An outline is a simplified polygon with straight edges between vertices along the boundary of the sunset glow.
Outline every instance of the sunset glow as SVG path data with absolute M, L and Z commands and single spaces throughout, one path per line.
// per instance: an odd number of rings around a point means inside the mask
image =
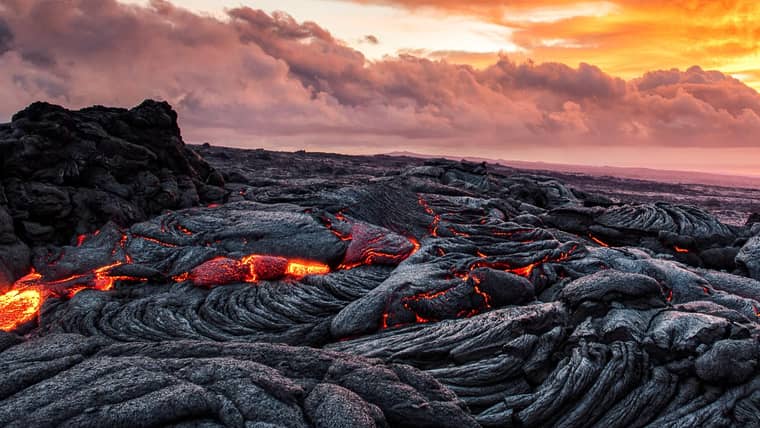
M 404 151 L 424 154 L 572 164 L 625 166 L 749 175 L 758 175 L 756 135 L 760 134 L 760 18 L 760 4 L 750 1 L 518 0 L 514 1 L 394 0 L 122 0 L 51 2 L 40 0 L 14 0 L 0 7 L 0 66 L 8 72 L 0 84 L 0 122 L 30 102 L 41 99 L 75 108 L 96 104 L 132 106 L 145 98 L 166 99 L 177 109 L 187 141 L 239 147 L 339 152 L 357 154 Z
M 717 1 L 699 0 L 651 1 L 618 0 L 602 1 L 564 0 L 513 1 L 495 0 L 460 1 L 442 0 L 284 0 L 235 1 L 231 0 L 178 0 L 173 3 L 201 12 L 223 17 L 224 9 L 244 5 L 269 11 L 282 10 L 301 20 L 312 20 L 329 29 L 348 44 L 360 49 L 372 60 L 403 52 L 414 52 L 481 67 L 492 64 L 501 52 L 516 53 L 518 57 L 540 62 L 555 61 L 572 65 L 582 62 L 591 63 L 616 76 L 634 78 L 653 69 L 686 68 L 696 65 L 725 72 L 760 90 L 760 3 L 744 0 Z M 380 43 L 367 43 L 366 34 L 373 34 Z M 125 3 L 148 4 L 148 0 L 125 0 Z

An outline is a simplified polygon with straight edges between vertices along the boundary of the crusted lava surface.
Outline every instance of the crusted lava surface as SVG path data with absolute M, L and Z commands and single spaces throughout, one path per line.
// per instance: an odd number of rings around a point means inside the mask
M 384 156 L 363 157 L 186 146 L 182 141 L 176 115 L 168 104 L 148 101 L 131 110 L 96 107 L 73 112 L 43 103 L 33 104 L 0 130 L 0 426 L 180 426 L 463 427 L 494 426 L 629 427 L 760 426 L 760 224 L 727 225 L 703 208 L 670 202 L 626 203 L 566 185 L 556 178 L 493 165 Z

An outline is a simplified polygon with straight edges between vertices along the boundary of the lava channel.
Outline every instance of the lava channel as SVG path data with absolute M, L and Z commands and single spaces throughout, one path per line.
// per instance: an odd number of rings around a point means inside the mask
M 178 282 L 189 280 L 196 286 L 209 288 L 213 286 L 244 282 L 253 283 L 263 280 L 274 280 L 288 278 L 299 279 L 308 275 L 322 275 L 330 272 L 330 266 L 318 262 L 302 260 L 291 260 L 284 257 L 263 255 L 249 255 L 239 259 L 235 259 L 221 256 L 209 260 L 199 265 L 189 272 L 173 277 Z
M 48 280 L 35 270 L 15 282 L 9 291 L 0 296 L 0 330 L 11 331 L 36 318 L 44 301 L 49 297 L 70 298 L 82 290 L 89 289 L 104 291 L 112 289 L 117 281 L 143 282 L 146 278 L 118 275 L 113 272 L 115 267 L 133 263 L 131 258 L 124 250 L 124 259 L 89 271 L 60 279 Z M 300 279 L 309 275 L 323 275 L 332 272 L 327 264 L 309 260 L 291 259 L 279 256 L 252 254 L 237 259 L 221 256 L 205 261 L 188 272 L 172 277 L 175 282 L 190 281 L 193 285 L 206 288 L 235 283 L 254 283 L 267 280 Z M 375 230 L 353 224 L 350 234 L 345 237 L 350 243 L 343 261 L 337 269 L 350 269 L 360 265 L 381 264 L 397 264 L 418 250 L 421 246 L 416 239 L 410 238 L 402 245 L 389 241 Z M 111 253 L 115 256 L 120 248 L 123 252 L 129 238 L 127 234 L 123 235 Z M 170 247 L 176 247 L 156 239 L 140 236 L 139 238 Z M 88 237 L 81 235 L 75 240 L 78 248 Z M 385 244 L 394 250 L 386 252 L 378 249 Z M 182 228 L 181 233 L 192 234 L 190 230 Z M 340 215 L 338 220 L 346 220 Z

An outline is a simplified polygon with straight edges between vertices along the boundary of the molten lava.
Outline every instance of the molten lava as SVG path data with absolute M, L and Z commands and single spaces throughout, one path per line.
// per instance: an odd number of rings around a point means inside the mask
M 489 256 L 477 249 L 476 254 L 480 259 L 470 264 L 465 271 L 451 271 L 452 275 L 472 285 L 472 294 L 471 307 L 461 309 L 456 313 L 456 317 L 470 317 L 489 310 L 493 308 L 493 297 L 481 288 L 482 277 L 472 271 L 483 267 L 509 272 L 530 279 L 535 269 L 545 263 L 555 263 L 567 260 L 577 250 L 578 246 L 574 245 L 567 250 L 548 255 L 537 261 L 521 267 L 515 267 L 504 261 L 490 261 L 485 259 Z M 418 312 L 425 307 L 419 305 L 424 301 L 433 301 L 439 299 L 446 299 L 448 293 L 455 289 L 453 288 L 443 290 L 423 292 L 402 298 L 402 303 L 405 309 L 411 312 L 415 317 L 415 323 L 425 323 L 434 322 L 439 320 Z M 402 326 L 406 323 L 394 322 L 391 318 L 391 313 L 386 309 L 381 318 L 380 329 Z
M 164 247 L 173 248 L 179 246 L 152 237 L 123 234 L 112 250 L 110 255 L 123 259 L 85 272 L 74 274 L 64 278 L 48 279 L 33 269 L 30 273 L 16 281 L 8 292 L 0 296 L 0 330 L 13 330 L 25 323 L 35 319 L 44 300 L 49 297 L 71 298 L 84 289 L 111 290 L 117 281 L 144 281 L 148 279 L 121 275 L 113 271 L 116 267 L 133 263 L 126 250 L 128 241 L 132 239 L 141 239 Z M 191 281 L 195 286 L 206 287 L 235 283 L 254 283 L 260 281 L 286 279 L 299 279 L 309 275 L 324 275 L 332 271 L 328 265 L 315 261 L 256 254 L 251 254 L 238 259 L 221 256 L 205 261 L 191 270 L 172 277 L 175 282 Z M 328 228 L 342 239 L 350 243 L 339 269 L 349 269 L 360 265 L 377 264 L 397 264 L 418 250 L 421 244 L 414 238 L 407 238 L 408 242 L 398 243 L 398 237 L 388 238 L 378 230 L 369 228 L 365 225 L 349 224 L 351 233 L 343 234 L 328 223 Z M 187 236 L 195 233 L 178 224 L 176 229 Z M 88 237 L 81 235 L 76 238 L 76 246 L 81 247 Z M 334 217 L 341 222 L 349 222 L 341 212 Z M 385 251 L 386 246 L 392 250 Z
M 71 290 L 89 288 L 103 291 L 112 289 L 117 280 L 141 281 L 145 278 L 130 277 L 115 275 L 111 275 L 111 270 L 116 267 L 125 264 L 122 262 L 117 262 L 103 266 L 82 274 L 75 274 L 61 279 L 51 280 L 46 280 L 37 272 L 33 268 L 30 273 L 16 281 L 12 289 L 33 289 L 45 290 L 45 294 L 66 295 L 70 295 L 77 294 Z
M 239 260 L 226 257 L 217 257 L 201 264 L 185 275 L 180 275 L 174 278 L 177 281 L 190 280 L 195 286 L 208 287 L 243 282 L 253 283 L 263 280 L 274 280 L 286 278 L 299 279 L 308 275 L 326 274 L 330 272 L 329 266 L 318 262 L 299 260 L 290 260 L 286 258 L 277 256 L 257 255 L 247 255 Z
M 447 229 L 454 235 L 456 236 L 465 237 L 470 237 L 471 235 L 469 233 L 457 230 L 455 227 L 451 226 L 450 225 Z
M 590 234 L 589 233 L 589 238 L 594 242 L 604 247 L 609 247 L 609 244 L 606 243 L 600 239 Z
M 432 221 L 428 228 L 430 235 L 434 237 L 438 237 L 438 227 L 441 220 L 440 214 L 438 214 L 431 208 L 426 200 L 419 195 L 418 200 L 419 205 L 423 207 L 424 211 L 429 215 L 433 217 Z
M 448 299 L 450 293 L 455 292 L 456 286 L 443 290 L 423 291 L 410 296 L 402 297 L 401 300 L 403 307 L 414 315 L 414 324 L 437 322 L 441 319 L 420 312 L 426 312 L 425 306 L 429 302 L 433 302 L 440 299 Z M 493 297 L 479 287 L 482 280 L 478 275 L 472 275 L 468 273 L 454 274 L 472 286 L 471 298 L 469 302 L 470 307 L 459 310 L 456 314 L 456 318 L 470 317 L 489 310 L 493 308 Z M 392 327 L 399 327 L 410 324 L 407 322 L 394 322 L 390 320 L 391 312 L 386 309 L 381 319 L 380 329 L 386 329 Z M 449 319 L 450 315 L 444 317 Z
M 11 331 L 26 323 L 35 319 L 37 315 L 43 300 L 41 293 L 35 289 L 19 290 L 13 289 L 0 296 L 0 330 L 7 331 Z
M 689 250 L 687 249 L 676 246 L 674 246 L 674 250 L 679 253 L 689 253 Z
M 320 263 L 304 261 L 290 261 L 287 266 L 286 271 L 286 275 L 292 276 L 298 278 L 310 275 L 322 275 L 331 272 L 328 266 Z
M 337 269 L 348 270 L 361 266 L 378 264 L 385 265 L 396 265 L 418 251 L 421 246 L 418 240 L 413 237 L 407 237 L 406 242 L 398 240 L 399 236 L 394 234 L 387 234 L 386 230 L 359 222 L 352 222 L 341 211 L 333 216 L 339 222 L 334 222 L 328 217 L 322 217 L 321 219 L 326 228 L 337 237 L 348 244 L 343 260 Z

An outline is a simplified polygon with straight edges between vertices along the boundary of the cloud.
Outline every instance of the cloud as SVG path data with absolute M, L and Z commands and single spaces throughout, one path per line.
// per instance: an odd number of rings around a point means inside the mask
M 0 18 L 0 55 L 10 50 L 10 46 L 13 39 L 13 34 L 7 24 L 4 20 Z
M 285 13 L 268 14 L 249 8 L 230 9 L 225 20 L 190 12 L 165 1 L 154 0 L 148 7 L 128 6 L 113 0 L 69 0 L 61 3 L 44 0 L 7 0 L 5 8 L 0 8 L 0 34 L 13 34 L 13 42 L 0 58 L 0 100 L 0 121 L 38 98 L 75 107 L 97 104 L 131 106 L 150 96 L 168 100 L 179 110 L 183 133 L 188 140 L 252 146 L 305 147 L 356 152 L 379 152 L 399 149 L 480 154 L 508 154 L 537 149 L 557 154 L 569 147 L 601 148 L 628 147 L 751 147 L 760 129 L 760 94 L 724 73 L 699 69 L 653 71 L 628 82 L 585 62 L 574 68 L 558 62 L 520 63 L 501 55 L 491 65 L 480 68 L 408 54 L 373 62 L 338 40 L 315 22 L 298 22 Z
M 467 15 L 486 22 L 504 26 L 511 31 L 510 41 L 522 49 L 533 59 L 539 61 L 549 60 L 572 64 L 591 62 L 616 75 L 630 78 L 656 68 L 673 67 L 687 68 L 694 64 L 747 75 L 760 73 L 756 54 L 760 48 L 760 19 L 760 2 L 752 0 L 543 0 L 473 0 L 465 2 L 450 0 L 345 0 L 363 4 L 379 4 L 416 10 L 422 8 L 450 16 Z M 746 81 L 760 90 L 760 81 L 756 76 Z
M 375 45 L 379 44 L 379 39 L 375 36 L 370 34 L 365 36 L 364 37 L 362 41 L 367 43 Z

